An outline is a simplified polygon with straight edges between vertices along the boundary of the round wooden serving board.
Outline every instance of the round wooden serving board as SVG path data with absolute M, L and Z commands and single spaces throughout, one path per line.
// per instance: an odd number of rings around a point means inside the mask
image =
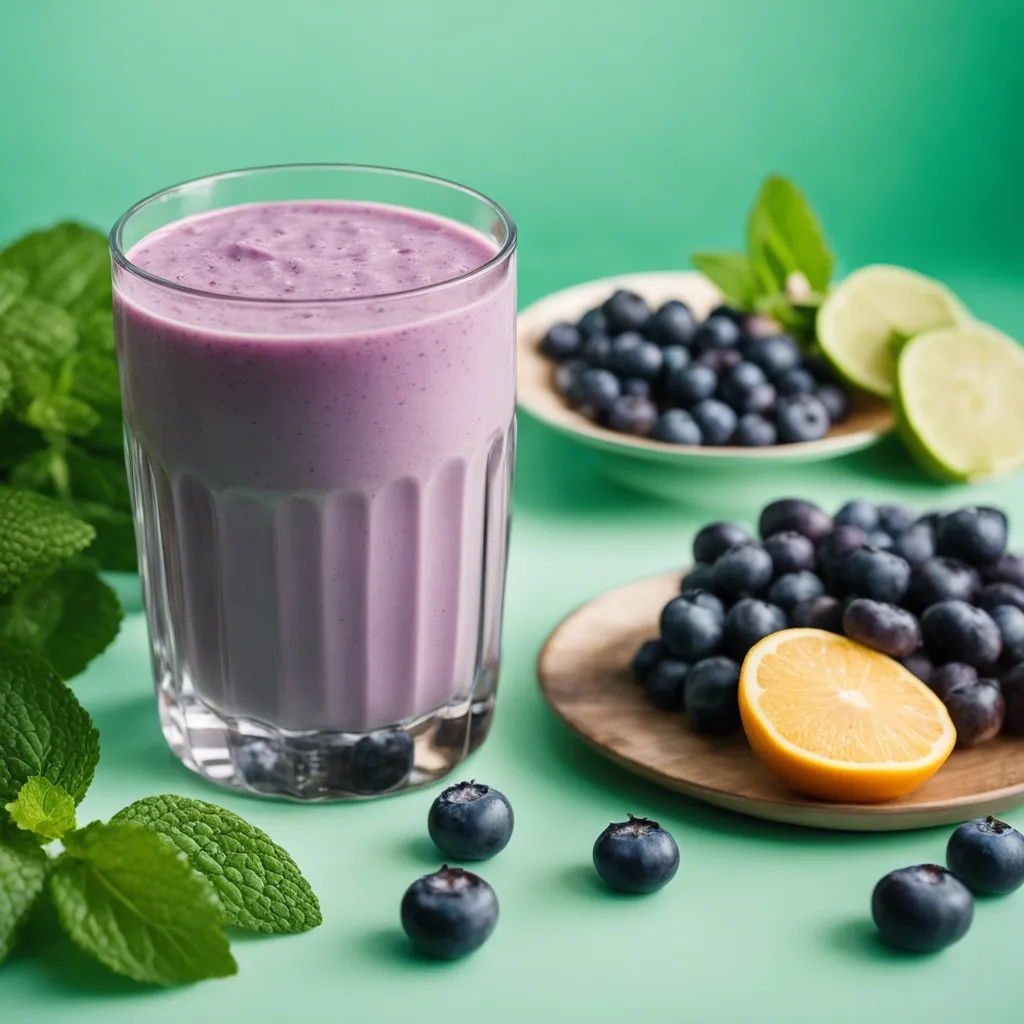
M 799 825 L 853 831 L 889 831 L 955 823 L 996 812 L 1024 803 L 1024 740 L 1005 736 L 973 750 L 956 750 L 934 778 L 904 799 L 877 805 L 834 804 L 804 797 L 787 789 L 754 756 L 741 733 L 725 739 L 691 733 L 683 715 L 664 712 L 651 705 L 631 677 L 630 661 L 640 643 L 657 635 L 660 610 L 679 588 L 680 572 L 633 583 L 596 598 L 566 618 L 549 638 L 539 656 L 538 673 L 543 696 L 556 713 L 579 735 L 606 756 L 631 771 L 697 799 L 747 815 Z

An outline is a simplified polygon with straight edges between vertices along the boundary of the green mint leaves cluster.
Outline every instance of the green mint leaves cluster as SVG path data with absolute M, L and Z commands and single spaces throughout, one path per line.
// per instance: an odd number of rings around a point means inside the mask
M 267 835 L 230 811 L 209 803 L 171 795 L 144 798 L 121 811 L 108 823 L 94 822 L 79 829 L 75 809 L 87 791 L 99 759 L 99 735 L 73 693 L 42 658 L 22 648 L 0 647 L 0 963 L 7 956 L 36 905 L 44 898 L 52 900 L 61 927 L 82 950 L 112 970 L 146 984 L 169 985 L 234 974 L 238 970 L 230 950 L 227 926 L 272 933 L 295 933 L 318 926 L 322 920 L 318 900 L 292 858 Z M 53 857 L 45 846 L 57 839 L 63 850 Z
M 76 517 L 91 526 L 95 536 L 87 556 L 92 564 L 106 570 L 135 571 L 136 553 L 123 452 L 121 405 L 114 339 L 109 255 L 105 235 L 75 223 L 61 223 L 50 229 L 27 235 L 0 252 L 0 482 L 54 498 Z
M 777 322 L 807 344 L 813 343 L 816 313 L 828 290 L 834 267 L 834 256 L 825 239 L 819 220 L 806 199 L 793 183 L 774 174 L 764 181 L 748 217 L 745 253 L 696 252 L 690 256 L 693 264 L 716 284 L 729 304 L 743 311 L 763 315 Z

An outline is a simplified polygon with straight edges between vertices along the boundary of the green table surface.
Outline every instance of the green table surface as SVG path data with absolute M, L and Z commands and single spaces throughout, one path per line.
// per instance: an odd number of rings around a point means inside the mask
M 791 174 L 809 191 L 835 241 L 841 269 L 872 261 L 903 262 L 945 278 L 982 317 L 1024 337 L 1024 191 L 1020 188 L 1023 8 L 1014 0 L 862 0 L 852 3 L 656 0 L 378 1 L 179 0 L 171 4 L 100 0 L 0 1 L 0 242 L 65 215 L 106 226 L 134 199 L 178 179 L 231 167 L 295 160 L 347 160 L 408 166 L 461 179 L 498 197 L 519 220 L 521 302 L 570 283 L 615 272 L 683 266 L 691 248 L 739 244 L 742 214 L 761 176 L 773 168 Z M 168 791 L 221 801 L 259 824 L 292 851 L 322 899 L 325 924 L 307 936 L 235 939 L 238 977 L 164 992 L 142 988 L 101 971 L 40 920 L 0 973 L 0 1019 L 4 1024 L 216 1021 L 619 1022 L 625 1019 L 708 1022 L 1015 1021 L 1024 896 L 979 902 L 974 928 L 961 944 L 931 959 L 891 956 L 874 942 L 867 911 L 872 884 L 891 868 L 942 858 L 947 830 L 880 835 L 832 834 L 771 825 L 710 809 L 634 778 L 583 747 L 548 712 L 536 688 L 535 658 L 545 637 L 565 613 L 607 588 L 685 563 L 694 529 L 712 516 L 750 519 L 767 499 L 797 493 L 834 505 L 853 494 L 927 504 L 979 500 L 1022 511 L 1022 478 L 967 491 L 929 484 L 892 441 L 842 461 L 744 474 L 694 475 L 691 501 L 677 505 L 618 489 L 603 478 L 601 458 L 522 418 L 500 696 L 493 735 L 462 772 L 504 789 L 517 810 L 511 846 L 482 870 L 501 898 L 501 921 L 490 943 L 470 960 L 446 965 L 412 960 L 397 925 L 404 887 L 440 863 L 425 834 L 426 812 L 436 788 L 372 803 L 305 807 L 224 794 L 193 777 L 168 754 L 158 728 L 142 616 L 132 614 L 115 646 L 73 685 L 102 732 L 103 760 L 80 818 L 105 818 L 136 797 Z M 677 836 L 682 866 L 673 884 L 652 898 L 614 898 L 596 882 L 589 855 L 597 833 L 629 812 L 655 816 Z M 1007 817 L 1024 828 L 1024 809 Z

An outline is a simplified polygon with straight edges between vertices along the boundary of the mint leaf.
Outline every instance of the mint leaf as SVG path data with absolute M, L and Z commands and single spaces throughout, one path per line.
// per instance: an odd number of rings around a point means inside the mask
M 11 818 L 19 828 L 33 833 L 48 840 L 59 839 L 76 828 L 75 801 L 61 786 L 40 776 L 32 776 L 22 786 L 16 799 L 5 806 Z
M 131 573 L 138 571 L 137 547 L 133 517 L 130 511 L 111 508 L 96 503 L 77 502 L 73 504 L 74 511 L 95 529 L 96 537 L 86 553 L 89 561 L 108 571 Z
M 787 277 L 794 272 L 801 272 L 815 291 L 827 291 L 833 268 L 833 256 L 826 242 L 818 219 L 805 198 L 791 181 L 774 174 L 765 180 L 749 217 L 747 237 L 750 262 L 762 285 L 762 290 L 784 292 Z
M 704 274 L 718 287 L 730 304 L 747 312 L 752 309 L 758 293 L 758 282 L 747 257 L 740 253 L 692 253 L 691 260 L 695 267 Z
M 64 679 L 70 679 L 82 672 L 92 659 L 104 651 L 117 636 L 124 615 L 116 593 L 91 570 L 68 567 L 41 581 L 27 584 L 13 592 L 9 603 L 0 607 L 0 638 L 19 642 L 43 655 Z
M 50 861 L 47 855 L 38 843 L 28 834 L 0 823 L 0 964 L 4 961 L 14 947 L 18 934 L 30 915 L 32 909 L 44 886 Z
M 0 486 L 0 594 L 7 593 L 26 580 L 42 577 L 53 571 L 63 561 L 85 548 L 93 538 L 94 530 L 52 500 L 26 491 Z
M 0 269 L 0 316 L 2 316 L 27 289 L 28 277 L 24 272 L 14 269 Z
M 74 222 L 63 222 L 45 230 L 33 232 L 23 237 L 0 253 L 0 267 L 22 271 L 26 275 L 30 291 L 39 298 L 63 307 L 93 308 L 109 301 L 111 292 L 109 252 L 106 237 L 99 232 Z
M 81 437 L 89 434 L 100 422 L 100 415 L 83 401 L 68 395 L 55 394 L 36 398 L 29 405 L 24 414 L 24 421 L 44 434 L 57 434 Z
M 76 348 L 77 332 L 74 319 L 67 311 L 27 294 L 14 303 L 0 321 L 0 357 L 7 365 L 13 377 L 15 395 L 26 406 L 33 398 L 50 393 L 58 376 L 61 363 Z
M 65 851 L 50 874 L 50 889 L 62 927 L 83 950 L 114 971 L 141 982 L 168 985 L 236 974 L 238 968 L 230 952 L 221 909 L 211 883 L 191 869 L 186 858 L 158 835 L 134 825 L 94 823 L 64 839 Z
M 317 898 L 292 858 L 263 832 L 237 815 L 217 805 L 174 795 L 146 797 L 114 815 L 113 822 L 132 822 L 157 832 L 171 842 L 188 857 L 194 869 L 209 878 L 217 890 L 229 924 L 242 928 L 267 932 L 300 932 L 321 925 L 322 917 Z
M 5 408 L 13 392 L 14 384 L 13 375 L 6 363 L 0 361 L 0 411 Z
M 78 803 L 83 798 L 91 782 L 99 756 L 99 738 L 88 714 L 49 664 L 37 655 L 6 642 L 0 646 L 0 800 L 7 802 L 16 798 L 21 788 L 31 776 L 42 776 L 61 785 Z

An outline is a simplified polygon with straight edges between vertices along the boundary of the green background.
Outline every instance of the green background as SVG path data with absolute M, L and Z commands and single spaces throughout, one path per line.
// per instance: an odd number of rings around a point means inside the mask
M 659 0 L 375 1 L 178 0 L 167 3 L 0 0 L 0 242 L 67 215 L 106 227 L 132 200 L 179 179 L 238 166 L 287 161 L 352 161 L 405 166 L 454 178 L 493 194 L 520 223 L 522 302 L 569 283 L 614 272 L 682 266 L 690 249 L 738 244 L 743 214 L 761 177 L 773 169 L 795 177 L 820 211 L 844 270 L 876 259 L 904 263 L 945 278 L 983 318 L 1024 335 L 1024 191 L 1021 187 L 1024 11 L 1017 0 L 859 0 L 855 3 Z M 501 693 L 495 733 L 465 771 L 504 790 L 515 804 L 518 830 L 508 851 L 482 869 L 503 902 L 500 927 L 484 951 L 457 965 L 411 961 L 395 927 L 405 885 L 438 862 L 424 835 L 430 791 L 362 805 L 295 807 L 220 795 L 191 776 L 167 754 L 157 724 L 141 617 L 131 618 L 115 648 L 74 685 L 102 731 L 104 756 L 83 816 L 105 818 L 134 798 L 163 790 L 222 800 L 266 829 L 293 852 L 322 898 L 326 924 L 309 936 L 237 940 L 238 978 L 165 992 L 146 991 L 94 968 L 41 922 L 0 974 L 0 1019 L 9 1022 L 333 1019 L 358 1021 L 759 1021 L 1020 1019 L 1011 994 L 1019 973 L 1022 897 L 980 903 L 974 929 L 960 945 L 933 959 L 898 958 L 879 951 L 866 920 L 871 885 L 890 868 L 942 857 L 946 831 L 855 837 L 770 826 L 702 807 L 636 780 L 592 755 L 551 718 L 537 694 L 533 664 L 541 641 L 565 612 L 603 589 L 684 563 L 695 526 L 712 515 L 750 518 L 765 499 L 796 492 L 834 504 L 855 493 L 927 503 L 965 498 L 926 483 L 893 443 L 839 462 L 748 477 L 693 475 L 693 502 L 675 506 L 616 489 L 601 477 L 599 459 L 525 420 L 521 435 Z M 601 892 L 588 865 L 593 838 L 627 811 L 652 814 L 676 834 L 683 862 L 675 883 L 654 898 L 618 899 Z M 971 494 L 1019 510 L 1024 488 L 1013 480 Z

